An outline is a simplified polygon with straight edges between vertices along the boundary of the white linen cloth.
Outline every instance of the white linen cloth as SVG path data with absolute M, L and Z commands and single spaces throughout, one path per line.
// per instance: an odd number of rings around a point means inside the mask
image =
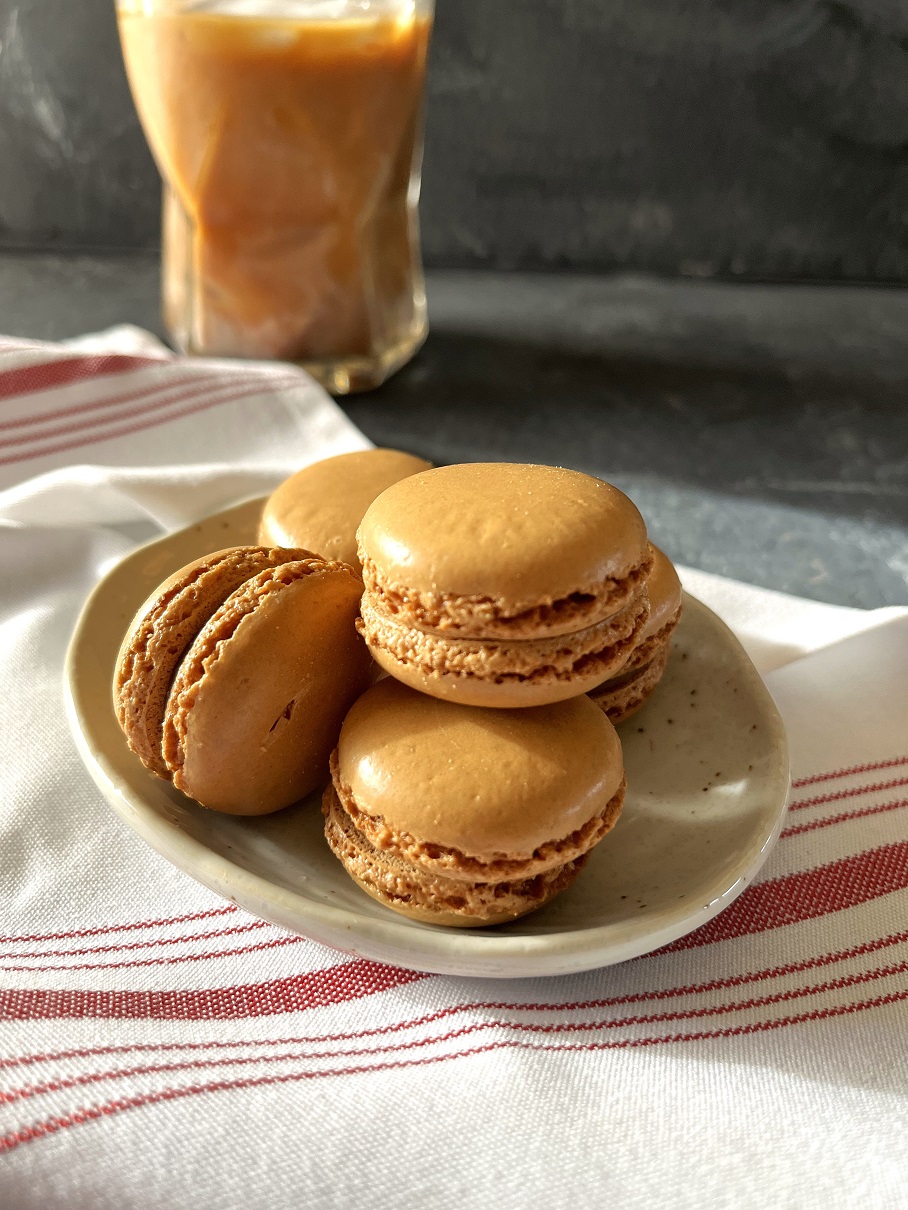
M 794 780 L 790 818 L 760 880 L 713 922 L 658 954 L 571 978 L 491 982 L 420 975 L 348 957 L 282 932 L 225 903 L 151 852 L 108 808 L 81 766 L 65 722 L 60 679 L 64 653 L 78 609 L 94 581 L 137 542 L 261 490 L 307 461 L 368 444 L 316 384 L 289 367 L 180 361 L 133 329 L 67 347 L 0 341 L 0 734 L 3 742 L 0 829 L 0 1204 L 7 1210 L 174 1210 L 407 1206 L 435 1210 L 498 1207 L 797 1207 L 903 1205 L 908 1178 L 904 1141 L 908 1063 L 908 610 L 864 612 L 820 605 L 686 571 L 685 584 L 736 628 L 765 675 L 790 730 Z

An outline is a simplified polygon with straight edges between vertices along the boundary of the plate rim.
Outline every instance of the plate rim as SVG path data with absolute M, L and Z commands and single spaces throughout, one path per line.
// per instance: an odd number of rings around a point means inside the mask
M 526 935 L 447 929 L 418 924 L 389 911 L 386 918 L 361 915 L 350 908 L 323 903 L 279 885 L 219 854 L 154 808 L 105 762 L 103 745 L 93 746 L 88 738 L 94 733 L 79 695 L 77 668 L 84 633 L 111 577 L 122 573 L 124 564 L 194 528 L 198 521 L 135 548 L 116 563 L 94 587 L 81 609 L 67 649 L 64 674 L 66 714 L 79 755 L 104 799 L 137 835 L 164 858 L 226 900 L 282 928 L 342 952 L 427 973 L 484 978 L 523 978 L 575 973 L 604 967 L 652 952 L 700 928 L 731 904 L 754 878 L 773 849 L 785 819 L 790 786 L 790 764 L 785 726 L 767 687 L 734 633 L 707 605 L 685 592 L 685 609 L 705 612 L 725 633 L 743 657 L 742 664 L 760 695 L 775 730 L 774 745 L 780 756 L 779 800 L 772 829 L 738 872 L 734 882 L 702 907 L 662 911 L 663 924 L 645 929 L 646 916 L 622 929 L 612 924 Z M 202 519 L 202 523 L 222 517 L 264 497 L 252 497 Z

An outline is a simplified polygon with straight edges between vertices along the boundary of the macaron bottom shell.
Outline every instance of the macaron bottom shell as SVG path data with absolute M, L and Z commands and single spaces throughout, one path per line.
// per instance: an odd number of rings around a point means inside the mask
M 455 912 L 418 907 L 412 903 L 390 897 L 351 874 L 351 879 L 371 898 L 383 906 L 416 922 L 438 927 L 473 928 L 490 927 L 509 923 L 538 910 L 570 886 L 581 871 L 587 860 L 586 855 L 564 869 L 569 871 L 566 877 L 543 898 L 536 899 L 519 910 L 492 913 L 481 919 L 466 917 Z
M 634 671 L 632 680 L 610 688 L 607 684 L 589 695 L 616 727 L 638 712 L 653 694 L 662 678 L 667 663 L 669 651 L 667 647 L 659 652 L 651 662 Z
M 332 784 L 326 789 L 323 801 L 326 840 L 354 882 L 374 900 L 404 916 L 424 923 L 458 927 L 483 927 L 511 921 L 540 908 L 572 884 L 586 863 L 588 852 L 569 862 L 531 877 L 496 883 L 468 882 L 429 872 L 375 847 L 355 826 L 344 810 Z M 616 819 L 620 809 L 620 801 L 614 813 Z M 623 786 L 619 796 L 623 802 Z
M 376 663 L 390 676 L 413 689 L 432 697 L 462 705 L 503 709 L 523 708 L 551 704 L 571 699 L 587 692 L 601 682 L 600 674 L 569 680 L 556 680 L 535 683 L 516 677 L 503 677 L 487 681 L 473 676 L 437 671 L 426 672 L 398 660 L 389 653 L 372 649 L 372 655 Z
M 599 706 L 615 726 L 625 721 L 645 705 L 656 689 L 665 671 L 670 653 L 671 639 L 681 615 L 680 608 L 671 621 L 656 634 L 645 640 L 632 654 L 622 672 L 588 692 L 588 696 Z

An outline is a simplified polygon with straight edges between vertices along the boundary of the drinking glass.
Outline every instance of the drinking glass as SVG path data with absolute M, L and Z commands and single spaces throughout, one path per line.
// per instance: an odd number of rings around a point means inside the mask
M 433 0 L 117 0 L 118 22 L 128 76 L 143 128 L 163 178 L 162 295 L 164 320 L 175 344 L 189 354 L 298 362 L 337 395 L 376 386 L 410 358 L 426 337 L 427 323 L 418 226 L 425 65 L 433 13 Z

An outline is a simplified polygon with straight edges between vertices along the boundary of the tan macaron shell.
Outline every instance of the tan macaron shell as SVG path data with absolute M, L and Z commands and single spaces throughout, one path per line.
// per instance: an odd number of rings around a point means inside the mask
M 651 545 L 653 564 L 646 583 L 647 593 L 650 603 L 650 611 L 648 619 L 640 635 L 640 643 L 659 634 L 669 625 L 675 626 L 681 613 L 683 592 L 681 582 L 673 563 L 659 548 Z
M 644 706 L 661 680 L 667 665 L 670 647 L 667 641 L 655 653 L 649 661 L 590 692 L 589 697 L 606 715 L 615 726 L 624 722 Z
M 453 630 L 472 638 L 520 637 L 524 639 L 579 630 L 618 610 L 639 591 L 650 565 L 645 525 L 635 505 L 615 487 L 581 472 L 554 467 L 505 463 L 473 463 L 433 469 L 407 478 L 384 491 L 367 510 L 359 530 L 359 546 L 367 592 L 385 600 L 387 609 L 413 625 L 446 633 Z
M 258 815 L 281 809 L 325 783 L 328 759 L 347 709 L 369 682 L 370 656 L 354 627 L 362 584 L 348 566 L 315 558 L 288 563 L 254 577 L 230 597 L 201 631 L 183 662 L 168 701 L 164 730 L 163 754 L 176 786 L 203 805 L 229 814 Z
M 425 697 L 390 679 L 373 687 L 355 703 L 344 722 L 338 744 L 337 770 L 361 812 L 380 817 L 389 828 L 484 861 L 528 859 L 544 844 L 567 837 L 603 811 L 623 782 L 621 745 L 611 725 L 585 696 L 552 705 L 509 711 L 463 707 Z
M 623 783 L 602 809 L 569 835 L 548 841 L 535 849 L 530 855 L 498 856 L 493 860 L 474 857 L 457 848 L 426 842 L 408 832 L 389 827 L 383 817 L 367 814 L 358 808 L 351 790 L 344 783 L 338 771 L 337 756 L 334 752 L 331 763 L 332 791 L 338 804 L 362 838 L 377 849 L 405 863 L 412 874 L 412 867 L 420 867 L 423 872 L 439 876 L 446 882 L 484 884 L 532 878 L 558 868 L 583 856 L 611 829 L 621 810 L 625 788 Z
M 374 607 L 369 594 L 364 595 L 358 627 L 364 635 L 376 663 L 390 675 L 422 693 L 464 705 L 503 708 L 517 708 L 557 702 L 583 694 L 623 668 L 638 641 L 639 633 L 648 615 L 647 597 L 642 593 L 615 615 L 577 632 L 532 640 L 502 641 L 453 638 L 404 626 L 399 620 Z
M 178 666 L 201 629 L 232 592 L 261 571 L 307 555 L 307 551 L 249 546 L 220 550 L 188 564 L 165 580 L 139 609 L 122 642 L 118 657 L 113 689 L 115 710 L 130 747 L 148 768 L 164 778 L 171 777 L 161 753 L 162 728 L 167 698 Z
M 622 723 L 643 706 L 658 685 L 666 668 L 672 635 L 681 616 L 683 593 L 681 583 L 673 564 L 659 548 L 653 547 L 653 569 L 647 581 L 647 592 L 650 597 L 650 615 L 639 636 L 638 643 L 620 672 L 588 692 L 593 701 L 603 710 L 615 725 Z
M 276 489 L 265 504 L 259 528 L 259 540 L 264 543 L 305 548 L 327 559 L 340 560 L 357 567 L 356 530 L 369 506 L 379 494 L 402 479 L 430 468 L 432 463 L 407 453 L 391 449 L 368 449 L 340 455 L 311 464 L 290 477 Z

